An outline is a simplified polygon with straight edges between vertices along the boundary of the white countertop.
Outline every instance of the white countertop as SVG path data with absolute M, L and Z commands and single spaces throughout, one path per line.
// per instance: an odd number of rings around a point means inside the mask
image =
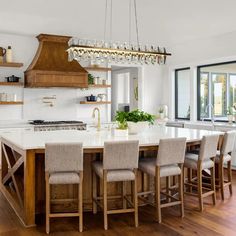
M 44 149 L 47 142 L 83 142 L 84 148 L 102 148 L 105 141 L 132 140 L 139 140 L 141 146 L 151 146 L 158 145 L 160 139 L 165 138 L 186 137 L 188 142 L 197 141 L 201 139 L 203 135 L 218 134 L 222 132 L 216 131 L 212 131 L 192 129 L 183 128 L 165 127 L 151 126 L 148 130 L 141 134 L 136 135 L 118 136 L 112 136 L 111 131 L 107 130 L 103 130 L 98 132 L 93 129 L 82 131 L 70 130 L 48 131 L 42 131 L 38 132 L 23 130 L 13 131 L 9 131 L 1 132 L 1 138 L 20 148 L 24 150 L 35 149 Z
M 32 125 L 27 122 L 29 121 L 19 120 L 1 120 L 0 123 L 0 129 L 18 128 L 24 128 L 33 127 Z

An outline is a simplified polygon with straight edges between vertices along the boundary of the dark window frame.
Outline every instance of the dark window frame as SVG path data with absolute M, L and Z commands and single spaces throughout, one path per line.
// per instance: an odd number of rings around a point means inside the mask
M 199 75 L 203 74 L 207 74 L 208 84 L 208 99 L 209 101 L 210 94 L 209 87 L 210 81 L 211 83 L 210 73 L 208 72 L 203 72 Z M 199 113 L 200 113 L 201 105 L 201 98 L 199 101 L 200 101 L 199 104 Z M 199 88 L 199 92 L 201 88 L 200 87 L 200 79 L 199 81 L 199 85 L 198 83 Z M 197 109 L 198 111 L 198 100 L 197 102 Z M 208 110 L 208 114 L 209 116 L 209 112 Z M 200 115 L 202 114 L 198 114 Z M 206 117 L 205 119 L 207 119 Z M 198 91 L 198 88 L 197 89 Z
M 227 78 L 228 80 L 227 75 L 229 73 L 221 73 L 217 72 L 213 72 L 209 74 L 211 75 L 210 77 L 211 87 L 212 89 L 213 83 L 213 75 L 224 75 L 226 79 L 226 87 L 225 98 L 224 98 L 226 102 L 226 111 L 228 106 L 227 101 L 227 96 L 228 92 L 227 83 Z M 213 93 L 212 95 L 211 93 L 211 101 L 213 101 L 214 97 Z M 215 114 L 215 118 L 219 117 L 218 118 L 222 116 L 216 116 Z M 210 92 L 209 90 L 209 94 L 210 96 Z M 227 121 L 226 119 L 225 121 Z
M 231 76 L 236 76 L 236 73 L 229 73 L 228 76 L 229 82 L 228 80 L 229 86 L 229 90 L 230 88 L 230 76 L 233 75 Z M 229 103 L 228 105 L 227 103 L 227 109 L 228 107 Z
M 180 120 L 190 120 L 190 118 L 188 118 L 178 117 L 178 73 L 179 71 L 190 70 L 190 67 L 183 67 L 185 68 L 181 68 L 175 69 L 175 119 Z
M 201 71 L 201 68 L 208 67 L 216 66 L 220 65 L 235 64 L 236 64 L 236 61 L 227 61 L 229 62 L 225 62 L 209 64 L 201 65 L 197 66 L 197 120 L 201 121 L 200 112 L 201 105 L 200 88 Z M 214 120 L 217 122 L 229 122 L 226 120 Z M 209 119 L 203 119 L 206 121 L 211 120 Z M 232 73 L 227 73 L 230 74 L 234 74 Z M 211 80 L 211 78 L 209 79 Z M 211 82 L 213 81 L 209 81 Z

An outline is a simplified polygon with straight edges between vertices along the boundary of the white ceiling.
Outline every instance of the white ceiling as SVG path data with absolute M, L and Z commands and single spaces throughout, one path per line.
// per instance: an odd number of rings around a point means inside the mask
M 137 0 L 138 16 L 140 36 L 140 42 L 150 44 L 157 44 L 165 46 L 191 40 L 210 37 L 236 31 L 236 15 L 235 11 L 236 7 L 236 0 L 141 0 Z M 0 33 L 12 33 L 34 35 L 41 33 L 59 34 L 77 36 L 84 38 L 90 38 L 103 39 L 105 0 L 8 0 L 6 1 L 1 1 L 0 12 Z M 119 41 L 128 41 L 128 0 L 113 0 L 113 39 Z M 133 40 L 135 40 L 134 33 Z

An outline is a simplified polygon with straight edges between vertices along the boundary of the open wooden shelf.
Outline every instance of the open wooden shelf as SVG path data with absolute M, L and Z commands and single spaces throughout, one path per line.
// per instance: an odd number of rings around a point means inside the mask
M 89 84 L 88 87 L 91 88 L 111 88 L 111 85 L 107 85 L 93 84 Z
M 94 71 L 101 71 L 106 72 L 111 71 L 111 68 L 101 67 L 94 67 L 90 66 L 92 67 L 84 67 L 85 70 Z
M 102 104 L 111 104 L 111 102 L 109 101 L 104 101 L 94 102 L 80 101 L 80 104 L 99 104 L 97 105 Z
M 0 82 L 0 86 L 23 86 L 23 83 L 19 82 Z
M 23 104 L 23 101 L 15 101 L 17 102 L 13 101 L 0 101 L 0 105 L 19 105 Z
M 1 61 L 0 66 L 1 67 L 18 67 L 18 68 L 23 66 L 23 63 L 12 62 L 10 63 L 4 62 L 2 63 Z

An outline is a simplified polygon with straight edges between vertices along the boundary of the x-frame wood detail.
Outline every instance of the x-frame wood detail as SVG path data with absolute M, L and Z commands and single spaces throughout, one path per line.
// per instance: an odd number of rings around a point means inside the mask
M 5 144 L 4 140 L 2 140 L 1 148 L 2 152 L 2 157 L 1 183 L 0 187 L 2 192 L 10 203 L 13 208 L 25 226 L 35 226 L 35 163 L 35 155 L 34 150 L 29 150 L 25 151 L 20 149 L 14 145 L 10 144 Z

